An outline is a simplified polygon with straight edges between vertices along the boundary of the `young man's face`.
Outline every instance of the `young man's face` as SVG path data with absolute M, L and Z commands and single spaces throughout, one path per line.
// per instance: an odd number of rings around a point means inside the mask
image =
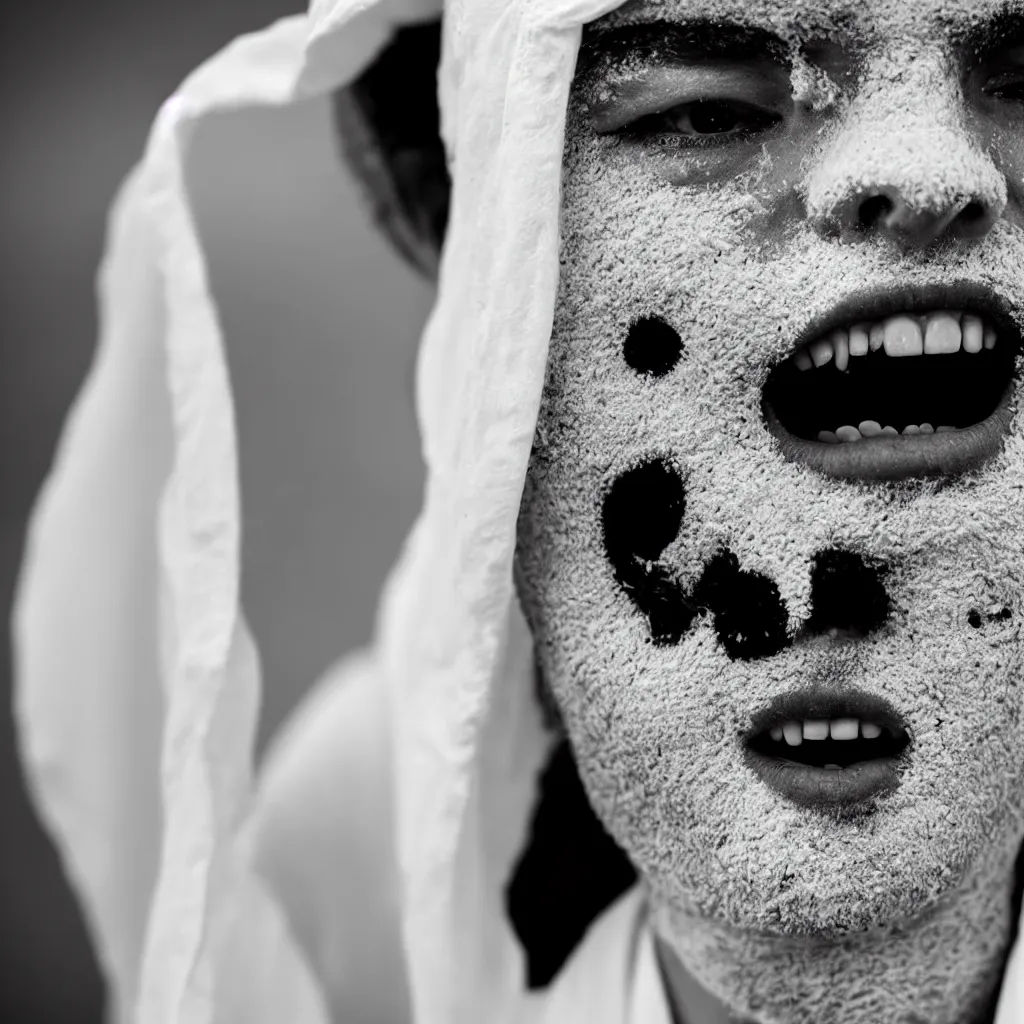
M 588 29 L 570 105 L 564 171 L 562 274 L 545 397 L 520 523 L 520 593 L 537 640 L 542 673 L 560 708 L 593 807 L 662 899 L 682 908 L 771 932 L 833 934 L 920 912 L 957 886 L 989 855 L 1006 863 L 1024 828 L 1024 423 L 1018 414 L 1024 293 L 1024 5 L 993 0 L 666 1 L 630 4 Z

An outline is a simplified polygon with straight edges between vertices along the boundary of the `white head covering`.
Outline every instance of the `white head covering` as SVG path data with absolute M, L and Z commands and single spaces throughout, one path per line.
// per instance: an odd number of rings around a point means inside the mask
M 258 659 L 239 604 L 239 493 L 232 401 L 218 321 L 183 179 L 184 157 L 197 121 L 219 110 L 248 105 L 281 105 L 336 88 L 358 76 L 398 26 L 438 15 L 436 0 L 313 0 L 309 13 L 236 41 L 187 79 L 156 119 L 145 157 L 116 202 L 101 279 L 102 340 L 96 363 L 73 411 L 34 520 L 15 616 L 19 722 L 25 760 L 37 801 L 80 893 L 113 994 L 115 1019 L 154 1024 L 327 1024 L 330 985 L 285 924 L 287 913 L 253 868 L 252 755 L 260 683 Z M 445 5 L 441 125 L 453 173 L 452 206 L 436 304 L 421 347 L 417 397 L 428 477 L 424 507 L 385 593 L 372 672 L 389 696 L 403 941 L 414 1024 L 477 1024 L 481 1021 L 618 1019 L 606 1002 L 586 1009 L 558 986 L 548 1001 L 525 999 L 522 955 L 503 910 L 503 888 L 525 834 L 538 772 L 549 746 L 534 699 L 529 635 L 513 600 L 512 573 L 516 519 L 538 411 L 557 286 L 559 193 L 565 111 L 583 24 L 617 6 L 615 0 L 451 0 Z M 998 1024 L 1024 1021 L 1024 955 L 1018 947 L 1003 993 Z M 316 758 L 292 734 L 290 758 Z M 325 892 L 340 879 L 316 879 Z

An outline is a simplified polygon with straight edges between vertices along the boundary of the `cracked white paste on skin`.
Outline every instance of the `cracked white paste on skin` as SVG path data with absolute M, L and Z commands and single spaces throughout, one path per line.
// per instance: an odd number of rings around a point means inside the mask
M 806 104 L 820 140 L 796 161 L 759 147 L 716 181 L 702 152 L 693 155 L 593 134 L 585 91 L 577 86 L 570 106 L 564 173 L 562 274 L 544 400 L 520 521 L 520 594 L 536 636 L 542 671 L 562 713 L 589 799 L 650 888 L 656 929 L 687 969 L 732 1010 L 763 1024 L 974 1024 L 995 988 L 1010 930 L 1014 859 L 1024 833 L 1024 427 L 1018 412 L 1001 455 L 968 478 L 883 485 L 830 480 L 783 459 L 761 416 L 761 388 L 772 365 L 790 354 L 801 327 L 856 291 L 917 283 L 983 282 L 1024 311 L 1024 230 L 1021 219 L 1021 152 L 999 131 L 980 140 L 958 112 L 962 99 L 947 52 L 949 32 L 983 20 L 998 5 L 875 1 L 856 5 L 867 56 L 826 102 Z M 602 538 L 601 501 L 613 479 L 655 455 L 677 467 L 686 488 L 686 513 L 679 533 L 660 558 L 688 588 L 721 545 L 776 584 L 787 610 L 790 637 L 808 619 L 813 555 L 837 546 L 886 563 L 891 613 L 884 627 L 840 649 L 800 642 L 766 658 L 731 660 L 705 615 L 675 644 L 655 645 L 648 622 L 614 577 Z M 910 725 L 911 759 L 896 792 L 878 799 L 870 814 L 843 816 L 797 808 L 767 788 L 743 763 L 741 741 L 755 713 L 780 694 L 827 677 L 885 697 Z M 873 237 L 844 245 L 834 214 L 881 180 L 913 191 L 913 201 L 928 210 L 965 191 L 1006 208 L 996 226 L 980 242 L 907 251 Z M 793 40 L 836 29 L 836 3 L 702 2 L 631 5 L 606 19 L 609 24 L 665 17 L 742 20 Z M 663 378 L 639 375 L 622 358 L 629 324 L 648 314 L 661 317 L 683 338 L 681 361 Z M 971 627 L 970 611 L 1008 607 L 1011 617 Z

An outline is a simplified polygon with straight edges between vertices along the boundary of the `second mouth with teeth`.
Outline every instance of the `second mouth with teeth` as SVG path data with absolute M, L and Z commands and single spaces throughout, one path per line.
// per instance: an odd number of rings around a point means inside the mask
M 780 695 L 756 716 L 743 740 L 744 762 L 764 785 L 788 802 L 821 811 L 868 810 L 876 799 L 899 788 L 902 773 L 909 765 L 910 734 L 897 712 L 880 697 L 849 687 L 820 689 L 813 687 Z
M 919 314 L 902 314 L 840 328 L 802 347 L 772 372 L 763 395 L 781 425 L 798 438 L 831 444 L 851 443 L 878 436 L 907 436 L 958 431 L 985 420 L 998 406 L 1014 373 L 1015 347 L 1001 338 L 999 329 L 985 315 L 969 311 L 941 310 Z
M 902 730 L 896 731 L 870 721 L 860 721 L 856 718 L 841 718 L 832 720 L 791 720 L 775 726 L 751 740 L 751 749 L 762 754 L 820 768 L 841 769 L 878 758 L 897 756 L 907 746 L 907 736 Z

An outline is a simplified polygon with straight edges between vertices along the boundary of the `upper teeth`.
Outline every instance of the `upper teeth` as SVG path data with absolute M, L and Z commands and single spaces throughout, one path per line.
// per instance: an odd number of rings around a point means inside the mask
M 994 348 L 996 341 L 996 330 L 976 315 L 959 311 L 939 311 L 920 315 L 899 314 L 874 323 L 859 323 L 832 331 L 829 335 L 801 347 L 791 358 L 802 371 L 834 361 L 838 370 L 846 371 L 851 357 L 858 357 L 883 348 L 888 357 L 898 357 L 956 353 L 962 347 L 968 354 Z
M 859 720 L 855 718 L 841 718 L 830 720 L 809 720 L 797 721 L 793 720 L 771 728 L 769 733 L 774 741 L 782 741 L 783 737 L 789 746 L 800 745 L 804 739 L 811 740 L 824 740 L 830 737 L 834 740 L 853 740 L 860 736 L 866 739 L 876 739 L 882 734 L 882 727 L 876 723 Z

